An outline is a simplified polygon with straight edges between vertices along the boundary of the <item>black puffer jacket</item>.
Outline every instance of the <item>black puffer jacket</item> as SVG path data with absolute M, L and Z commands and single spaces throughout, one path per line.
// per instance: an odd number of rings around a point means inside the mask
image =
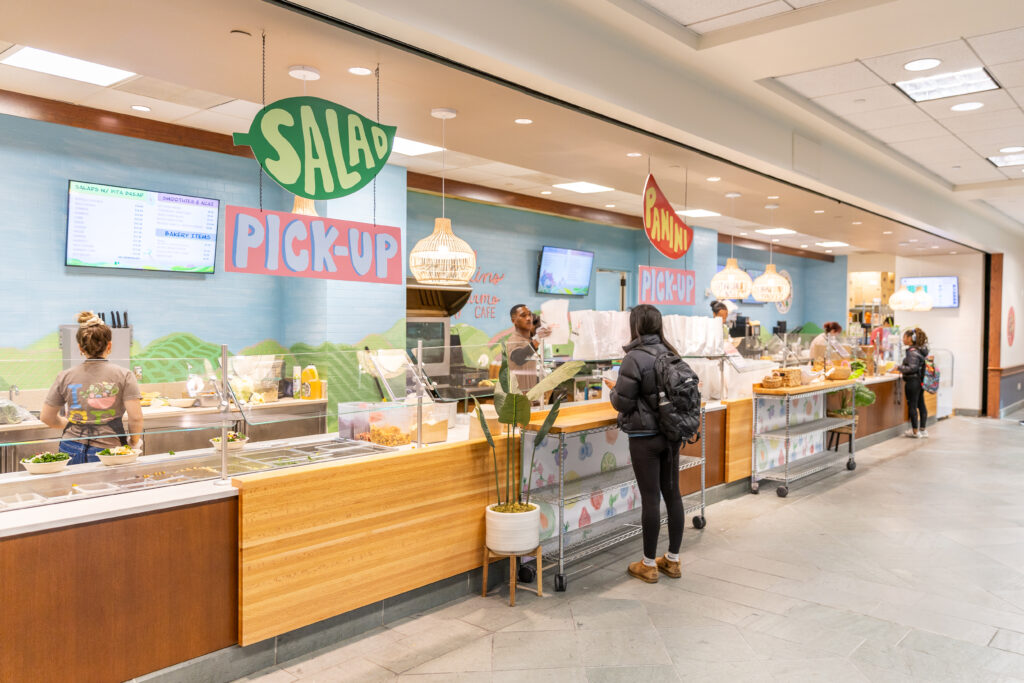
M 625 346 L 626 355 L 622 362 L 616 384 L 610 395 L 611 404 L 619 413 L 617 422 L 620 430 L 628 434 L 658 434 L 659 426 L 656 410 L 657 398 L 656 378 L 654 368 L 656 355 L 668 352 L 658 335 L 644 335 Z
M 926 358 L 930 350 L 926 345 L 921 347 L 910 346 L 908 349 L 904 359 L 898 369 L 902 374 L 904 380 L 909 382 L 910 380 L 922 381 L 925 373 L 925 366 Z

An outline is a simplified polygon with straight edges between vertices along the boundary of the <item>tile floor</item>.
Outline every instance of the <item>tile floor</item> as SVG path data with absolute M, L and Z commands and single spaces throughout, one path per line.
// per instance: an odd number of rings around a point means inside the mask
M 520 591 L 516 608 L 507 607 L 507 593 L 467 598 L 241 679 L 263 683 L 342 681 L 550 681 L 554 682 L 671 681 L 1024 681 L 1024 427 L 1012 420 L 953 418 L 934 426 L 930 440 L 894 439 L 859 453 L 856 472 L 842 471 L 804 486 L 795 485 L 785 500 L 771 491 L 718 503 L 707 510 L 708 526 L 703 532 L 687 527 L 683 545 L 684 578 L 648 585 L 625 576 L 626 563 L 640 556 L 638 539 L 600 555 L 569 578 L 568 591 L 538 597 Z

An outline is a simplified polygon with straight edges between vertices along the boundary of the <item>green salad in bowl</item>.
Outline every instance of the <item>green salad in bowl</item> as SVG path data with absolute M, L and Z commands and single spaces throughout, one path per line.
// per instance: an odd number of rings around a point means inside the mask
M 62 452 L 45 452 L 36 455 L 30 458 L 25 458 L 20 461 L 22 465 L 30 474 L 49 474 L 58 472 L 62 470 L 69 464 L 71 457 L 69 454 Z
M 44 452 L 30 458 L 23 459 L 23 462 L 33 463 L 34 464 L 59 462 L 69 460 L 72 458 L 69 454 L 62 452 Z

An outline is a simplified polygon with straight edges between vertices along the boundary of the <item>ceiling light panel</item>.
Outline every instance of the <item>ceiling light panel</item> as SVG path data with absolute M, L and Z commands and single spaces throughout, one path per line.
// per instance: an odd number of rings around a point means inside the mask
M 417 156 L 442 151 L 444 148 L 420 142 L 407 139 L 396 136 L 394 140 L 392 152 L 408 156 Z
M 8 51 L 0 62 L 12 66 L 92 84 L 104 87 L 112 85 L 135 75 L 136 73 L 29 47 L 23 47 L 15 51 Z
M 940 59 L 932 58 L 925 58 L 921 59 L 916 59 L 904 64 L 904 68 L 906 71 L 915 72 L 927 71 L 935 68 L 941 65 L 942 61 Z
M 796 234 L 796 231 L 786 228 L 777 227 L 779 228 L 767 228 L 759 229 L 755 230 L 755 232 L 766 235 L 789 235 Z
M 1017 108 L 1017 104 L 1005 90 L 1000 89 L 981 93 L 920 103 L 918 106 L 931 116 L 943 123 L 947 119 L 963 117 L 969 115 L 974 116 L 983 113 Z
M 989 161 L 998 167 L 1019 166 L 1024 165 L 1024 153 L 1016 153 L 1012 154 L 1009 154 L 987 157 Z
M 844 242 L 838 241 L 827 241 L 823 242 L 817 242 L 816 245 L 821 247 L 838 248 L 843 247 L 847 247 L 850 245 Z
M 896 82 L 895 86 L 901 90 L 916 102 L 924 102 L 944 98 L 995 90 L 999 87 L 983 67 L 978 67 L 956 72 L 949 72 Z
M 553 185 L 553 187 L 583 194 L 587 194 L 612 191 L 615 189 L 608 187 L 583 181 L 576 181 L 578 182 L 562 183 Z
M 967 43 L 961 38 L 944 43 L 927 46 L 862 60 L 865 65 L 887 83 L 892 83 L 942 73 L 956 72 L 981 66 L 983 63 Z M 916 72 L 908 71 L 905 67 L 907 63 L 926 58 L 938 59 L 942 62 L 937 68 Z
M 677 211 L 679 215 L 691 218 L 705 218 L 722 216 L 721 214 L 713 211 L 701 209 L 689 209 L 691 210 Z

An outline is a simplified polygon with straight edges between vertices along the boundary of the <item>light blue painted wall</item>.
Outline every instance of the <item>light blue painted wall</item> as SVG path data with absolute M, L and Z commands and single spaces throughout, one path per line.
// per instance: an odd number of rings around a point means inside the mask
M 383 287 L 223 272 L 223 228 L 219 237 L 217 271 L 214 275 L 179 274 L 64 267 L 64 257 L 68 179 L 218 198 L 221 202 L 221 226 L 225 205 L 259 206 L 258 164 L 250 159 L 0 115 L 0 288 L 5 293 L 4 318 L 18 322 L 0 328 L 0 347 L 24 347 L 57 330 L 59 324 L 73 322 L 79 309 L 129 310 L 136 340 L 144 345 L 169 333 L 190 332 L 209 342 L 227 343 L 233 352 L 263 340 L 356 342 L 368 333 L 385 331 L 405 314 L 404 289 L 399 286 Z M 387 168 L 376 190 L 379 221 L 404 227 L 405 169 Z M 372 185 L 343 203 L 319 203 L 328 215 L 369 221 Z M 263 183 L 264 208 L 290 211 L 292 198 L 268 178 Z

